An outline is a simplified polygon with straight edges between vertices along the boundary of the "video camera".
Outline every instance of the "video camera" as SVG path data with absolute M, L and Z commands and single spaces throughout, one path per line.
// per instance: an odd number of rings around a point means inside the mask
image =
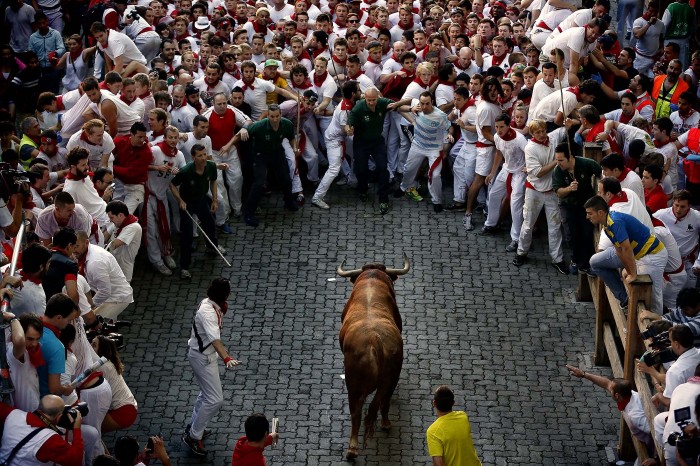
M 677 355 L 675 354 L 670 346 L 669 332 L 665 331 L 658 333 L 654 327 L 650 327 L 640 334 L 643 340 L 651 340 L 650 345 L 652 349 L 644 353 L 640 358 L 640 360 L 649 366 L 671 362 L 677 359 Z
M 90 341 L 99 335 L 105 336 L 114 342 L 119 350 L 124 349 L 124 339 L 123 334 L 118 333 L 120 328 L 127 328 L 131 327 L 131 322 L 127 321 L 122 321 L 110 319 L 104 319 L 104 317 L 97 315 L 97 324 L 90 327 L 86 327 L 86 334 L 88 341 Z
M 700 453 L 700 437 L 690 435 L 686 433 L 685 428 L 692 423 L 690 422 L 691 416 L 691 407 L 686 407 L 674 410 L 674 417 L 677 424 L 681 430 L 681 432 L 674 432 L 670 434 L 667 441 L 670 446 L 675 446 L 680 454 L 684 458 L 697 458 Z
M 30 189 L 31 183 L 41 176 L 34 173 L 21 171 L 14 169 L 7 163 L 0 163 L 0 197 L 6 201 L 9 199 L 12 194 L 20 193 L 25 195 L 25 198 L 31 198 Z
M 57 426 L 66 429 L 72 429 L 75 422 L 70 420 L 69 415 L 73 417 L 74 421 L 79 411 L 82 417 L 88 416 L 89 410 L 88 406 L 86 402 L 81 402 L 73 406 L 65 406 L 62 414 L 57 423 Z

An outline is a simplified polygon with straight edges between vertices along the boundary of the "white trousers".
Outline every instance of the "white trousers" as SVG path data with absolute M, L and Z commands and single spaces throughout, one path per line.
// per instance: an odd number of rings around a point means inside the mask
M 126 302 L 104 302 L 93 310 L 96 315 L 100 315 L 106 318 L 118 320 L 118 316 L 132 303 Z
M 205 355 L 194 349 L 190 348 L 188 354 L 188 359 L 196 380 L 200 388 L 192 413 L 190 435 L 194 439 L 201 440 L 207 425 L 218 413 L 223 403 L 223 395 L 221 382 L 218 367 L 218 356 L 215 352 L 210 355 Z
M 542 50 L 542 48 L 549 37 L 553 32 L 546 29 L 540 28 L 535 28 L 532 32 L 530 37 L 533 44 L 538 50 Z
M 390 179 L 393 179 L 394 174 L 399 170 L 399 165 L 398 161 L 401 142 L 401 129 L 400 125 L 401 115 L 396 112 L 390 112 L 385 118 L 385 122 L 383 132 L 387 146 L 387 163 Z
M 424 159 L 428 158 L 429 168 L 429 178 L 428 187 L 433 204 L 442 204 L 442 182 L 441 178 L 442 158 L 439 150 L 428 151 L 420 149 L 416 145 L 412 145 L 408 154 L 403 178 L 401 184 L 401 190 L 406 191 L 415 186 L 415 178 L 422 164 Z
M 212 150 L 212 155 L 215 162 L 228 164 L 227 170 L 219 170 L 217 178 L 217 190 L 221 195 L 219 204 L 215 216 L 215 224 L 222 225 L 226 220 L 231 211 L 237 214 L 242 210 L 242 196 L 243 178 L 239 156 L 234 146 L 229 152 L 225 153 L 216 150 Z M 228 189 L 226 189 L 224 178 L 228 185 Z
M 655 63 L 655 59 L 651 58 L 644 57 L 636 53 L 636 57 L 633 64 L 638 71 L 640 75 L 648 76 L 649 77 L 653 77 L 653 67 Z
M 456 203 L 465 203 L 468 189 L 475 177 L 475 171 L 477 151 L 475 144 L 471 143 L 465 141 L 462 145 L 460 150 L 454 162 L 453 169 L 454 182 L 453 193 L 453 198 Z
M 292 181 L 292 193 L 298 193 L 303 192 L 303 188 L 297 167 L 296 158 L 293 150 L 291 145 L 287 139 L 282 140 L 282 144 L 288 164 L 290 173 L 290 177 Z
M 339 174 L 343 160 L 343 146 L 336 141 L 326 141 L 327 154 L 329 165 L 314 194 L 312 199 L 320 200 L 324 199 L 332 183 Z M 347 144 L 346 147 L 350 147 Z
M 161 38 L 157 36 L 149 34 L 143 34 L 136 37 L 133 41 L 134 43 L 144 56 L 147 62 L 147 67 L 151 67 L 151 60 L 159 54 L 161 46 Z
M 163 259 L 164 255 L 158 225 L 158 212 L 157 208 L 158 200 L 154 195 L 150 195 L 148 200 L 147 213 L 147 252 L 149 260 L 153 265 L 158 266 L 163 264 Z M 169 227 L 171 226 L 170 217 L 170 211 L 168 199 L 166 198 L 163 202 L 165 205 L 165 209 Z M 172 228 L 171 230 L 171 237 L 172 235 Z
M 687 275 L 684 269 L 683 271 L 668 276 L 668 281 L 664 275 L 662 290 L 663 296 L 663 304 L 665 308 L 675 309 L 678 292 L 685 287 L 687 280 Z
M 132 184 L 124 184 L 119 181 L 116 183 L 114 199 L 123 201 L 126 204 L 130 214 L 134 214 L 138 207 L 143 203 L 145 191 L 144 185 Z
M 561 228 L 561 220 L 557 195 L 552 191 L 544 193 L 531 189 L 526 189 L 525 193 L 523 211 L 523 222 L 518 241 L 517 255 L 526 255 L 530 248 L 532 241 L 532 230 L 541 211 L 544 207 L 548 226 L 548 230 L 549 252 L 553 262 L 556 263 L 563 261 L 562 239 Z
M 510 197 L 510 206 L 512 221 L 510 232 L 511 240 L 517 242 L 519 238 L 521 229 L 523 222 L 523 208 L 525 196 L 525 189 L 526 174 L 523 172 L 518 172 L 511 174 L 505 170 L 501 170 L 496 179 L 492 182 L 489 190 L 488 203 L 488 215 L 484 226 L 495 227 L 498 223 L 501 204 L 507 192 L 509 180 L 512 191 Z
M 82 422 L 95 428 L 101 437 L 101 426 L 104 419 L 110 408 L 112 400 L 112 391 L 110 385 L 105 379 L 100 385 L 81 390 L 79 395 L 80 401 L 87 402 L 89 409 L 88 415 L 84 417 Z

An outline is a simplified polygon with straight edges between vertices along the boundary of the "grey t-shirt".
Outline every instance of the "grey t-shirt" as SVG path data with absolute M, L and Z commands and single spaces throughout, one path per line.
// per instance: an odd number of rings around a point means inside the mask
M 33 8 L 27 4 L 23 4 L 17 12 L 8 7 L 5 11 L 5 22 L 7 26 L 11 28 L 11 34 L 10 45 L 17 54 L 28 51 L 29 38 L 33 32 L 32 23 L 34 22 L 35 12 Z

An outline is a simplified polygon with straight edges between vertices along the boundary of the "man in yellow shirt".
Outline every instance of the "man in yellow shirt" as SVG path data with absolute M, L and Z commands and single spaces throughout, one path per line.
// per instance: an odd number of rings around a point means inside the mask
M 427 430 L 427 437 L 428 451 L 433 460 L 433 466 L 482 466 L 475 450 L 471 436 L 470 424 L 466 412 L 462 411 L 452 411 L 454 404 L 454 395 L 451 389 L 445 385 L 437 386 L 434 396 L 433 405 L 437 411 L 437 418 Z

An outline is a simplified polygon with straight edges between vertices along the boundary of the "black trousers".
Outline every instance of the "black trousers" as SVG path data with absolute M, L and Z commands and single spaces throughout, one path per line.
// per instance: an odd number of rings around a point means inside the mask
M 368 141 L 364 140 L 356 134 L 353 140 L 354 162 L 354 169 L 358 182 L 357 189 L 362 194 L 367 193 L 368 189 L 369 167 L 369 157 L 372 156 L 376 165 L 378 185 L 378 191 L 379 203 L 388 202 L 389 186 L 389 175 L 387 163 L 387 152 L 385 140 L 382 136 L 378 140 Z
M 566 224 L 568 229 L 573 256 L 573 261 L 580 267 L 589 267 L 589 261 L 595 250 L 593 242 L 593 225 L 586 217 L 586 210 L 581 206 L 562 204 L 561 207 L 565 212 L 566 218 Z
M 292 193 L 292 181 L 290 175 L 289 167 L 283 151 L 276 155 L 268 157 L 258 154 L 252 154 L 251 171 L 253 179 L 251 188 L 247 199 L 243 209 L 246 216 L 252 216 L 254 215 L 263 192 L 263 189 L 267 179 L 268 171 L 281 184 L 284 197 L 285 205 L 291 205 L 294 201 Z
M 211 212 L 211 201 L 207 196 L 202 199 L 197 201 L 186 201 L 187 205 L 187 211 L 190 215 L 198 217 L 200 225 L 206 234 L 216 246 L 218 243 L 215 230 L 215 222 L 213 214 Z M 180 232 L 181 238 L 180 265 L 182 269 L 189 269 L 192 257 L 193 235 L 193 224 L 191 218 L 181 208 L 180 213 Z M 211 245 L 207 241 L 207 247 L 211 249 Z

